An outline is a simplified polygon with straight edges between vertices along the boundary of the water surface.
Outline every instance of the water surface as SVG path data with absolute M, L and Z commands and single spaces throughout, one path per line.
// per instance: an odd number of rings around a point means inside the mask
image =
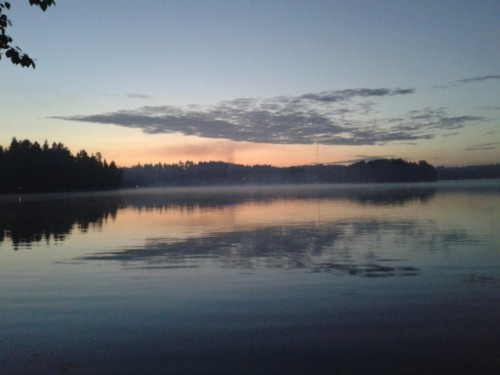
M 500 367 L 500 293 L 500 181 L 399 185 L 362 185 L 138 190 L 89 194 L 0 196 L 0 369 L 7 374 L 43 374 L 66 373 L 82 374 L 233 373 L 492 373 Z

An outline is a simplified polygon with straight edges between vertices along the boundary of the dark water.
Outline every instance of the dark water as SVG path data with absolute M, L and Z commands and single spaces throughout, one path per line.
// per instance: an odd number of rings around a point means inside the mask
M 403 185 L 281 187 L 166 190 L 140 190 L 103 194 L 0 196 L 0 374 L 182 374 L 191 373 L 306 374 L 429 374 L 494 374 L 500 366 L 500 181 Z

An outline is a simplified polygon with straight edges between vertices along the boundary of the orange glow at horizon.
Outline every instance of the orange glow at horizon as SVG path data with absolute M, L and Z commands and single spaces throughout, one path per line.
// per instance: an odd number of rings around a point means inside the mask
M 115 127 L 102 128 L 104 127 L 90 124 L 85 132 L 80 131 L 75 135 L 68 132 L 59 140 L 74 153 L 84 149 L 90 154 L 101 153 L 108 162 L 114 161 L 119 167 L 129 167 L 139 164 L 174 164 L 187 161 L 198 162 L 218 161 L 246 165 L 269 165 L 281 167 L 316 164 L 329 164 L 333 163 L 348 164 L 360 159 L 381 158 L 401 158 L 408 161 L 416 162 L 424 160 L 435 166 L 459 166 L 483 163 L 498 163 L 498 158 L 495 152 L 491 152 L 487 160 L 484 153 L 480 154 L 482 159 L 475 162 L 470 154 L 466 155 L 460 150 L 436 140 L 410 146 L 406 144 L 396 143 L 380 145 L 342 145 L 304 144 L 300 145 L 239 142 L 226 139 L 212 139 L 176 134 L 148 134 L 136 129 L 126 129 Z
M 225 139 L 209 139 L 192 136 L 173 135 L 169 134 L 152 136 L 147 134 L 137 133 L 132 137 L 123 138 L 118 142 L 103 141 L 98 144 L 93 144 L 94 148 L 90 152 L 101 152 L 104 158 L 109 161 L 113 160 L 118 165 L 122 167 L 128 167 L 139 164 L 154 164 L 161 163 L 170 164 L 188 161 L 198 162 L 217 161 L 246 165 L 270 165 L 281 167 L 319 163 L 332 163 L 352 159 L 353 150 L 347 146 L 331 146 L 311 144 L 303 145 L 273 144 L 265 144 L 246 142 L 238 142 Z

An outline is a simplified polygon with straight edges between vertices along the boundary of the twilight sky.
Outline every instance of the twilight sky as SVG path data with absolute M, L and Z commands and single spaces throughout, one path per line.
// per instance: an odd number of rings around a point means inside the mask
M 140 163 L 217 160 L 246 164 L 294 165 L 321 162 L 343 162 L 380 157 L 400 157 L 410 161 L 426 160 L 435 165 L 458 165 L 500 162 L 500 1 L 419 0 L 365 1 L 262 1 L 212 0 L 203 1 L 59 0 L 44 13 L 29 6 L 28 0 L 12 0 L 9 14 L 13 25 L 8 31 L 16 44 L 37 61 L 36 70 L 12 66 L 7 60 L 0 60 L 0 145 L 8 146 L 12 138 L 64 143 L 74 153 L 84 148 L 91 153 L 100 151 L 107 160 L 125 166 Z

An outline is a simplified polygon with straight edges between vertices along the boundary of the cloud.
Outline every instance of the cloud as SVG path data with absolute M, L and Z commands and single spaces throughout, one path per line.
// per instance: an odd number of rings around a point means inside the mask
M 236 153 L 247 150 L 251 150 L 255 148 L 255 145 L 248 143 L 236 143 L 225 140 L 217 140 L 213 141 L 210 141 L 192 144 L 186 144 L 172 145 L 165 149 L 160 150 L 162 154 L 167 155 L 171 157 L 177 155 L 180 157 L 203 158 L 207 156 L 216 157 L 229 162 L 233 162 L 235 158 Z
M 483 81 L 488 80 L 500 79 L 500 75 L 486 75 L 484 76 L 475 77 L 469 78 L 461 79 L 456 82 L 460 83 L 470 83 Z
M 377 155 L 373 156 L 367 155 L 355 155 L 353 159 L 344 160 L 333 163 L 331 164 L 354 164 L 358 162 L 365 161 L 376 160 L 381 159 L 396 158 L 397 156 L 390 154 L 386 155 Z
M 121 97 L 121 98 L 125 97 L 131 99 L 152 99 L 152 96 L 146 94 L 134 93 L 121 94 L 105 93 L 104 96 L 109 97 Z
M 500 105 L 483 105 L 485 106 L 481 106 L 480 109 L 488 111 L 500 111 Z
M 479 82 L 489 80 L 493 80 L 500 79 L 500 75 L 483 75 L 485 76 L 480 76 L 468 78 L 465 78 L 450 82 L 446 83 L 447 84 L 438 85 L 431 87 L 434 89 L 447 88 L 456 87 L 460 84 L 465 84 Z
M 128 98 L 135 99 L 151 99 L 153 98 L 149 95 L 142 94 L 136 93 L 130 93 L 126 95 Z
M 362 88 L 314 93 L 310 93 L 298 96 L 282 96 L 271 98 L 241 98 L 219 102 L 210 106 L 189 105 L 185 106 L 147 106 L 132 110 L 123 110 L 114 112 L 81 116 L 53 116 L 52 118 L 73 121 L 109 124 L 140 129 L 149 134 L 174 133 L 216 139 L 225 139 L 258 143 L 287 144 L 371 145 L 397 141 L 404 142 L 433 138 L 440 129 L 444 131 L 458 129 L 469 123 L 483 120 L 483 117 L 465 116 L 449 117 L 444 108 L 413 111 L 404 116 L 396 118 L 379 118 L 367 115 L 373 114 L 376 101 L 384 98 L 415 93 L 413 89 L 389 89 L 385 88 L 371 89 Z
M 378 97 L 399 95 L 410 94 L 414 93 L 414 89 L 395 89 L 393 90 L 384 88 L 374 89 L 368 89 L 352 89 L 336 91 L 324 92 L 317 94 L 306 94 L 299 97 L 300 99 L 304 99 L 313 101 L 326 102 L 334 102 L 345 101 L 355 97 Z
M 487 143 L 470 146 L 471 147 L 466 148 L 466 151 L 481 151 L 494 150 L 498 148 L 499 142 L 495 142 L 491 143 Z

